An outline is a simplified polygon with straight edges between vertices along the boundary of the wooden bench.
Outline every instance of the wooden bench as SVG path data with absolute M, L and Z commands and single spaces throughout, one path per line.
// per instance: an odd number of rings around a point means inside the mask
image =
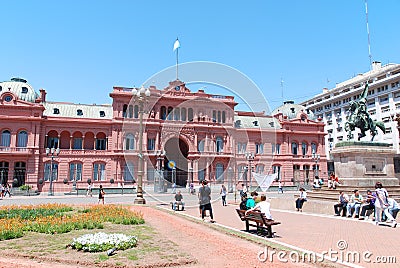
M 282 223 L 276 221 L 265 218 L 264 214 L 258 211 L 249 211 L 246 216 L 245 211 L 247 210 L 243 210 L 237 209 L 236 210 L 241 220 L 246 222 L 246 231 L 250 233 L 250 226 L 258 228 L 257 229 L 257 234 L 266 236 L 266 237 L 270 238 L 274 237 L 274 232 L 272 232 L 272 226 L 281 224 Z M 255 223 L 250 223 L 253 222 Z

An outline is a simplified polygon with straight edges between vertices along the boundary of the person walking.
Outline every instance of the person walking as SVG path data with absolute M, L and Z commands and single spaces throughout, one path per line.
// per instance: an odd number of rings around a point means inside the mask
M 283 188 L 282 183 L 279 179 L 278 184 L 278 193 L 282 193 L 283 195 Z
M 98 205 L 101 201 L 102 203 L 103 204 L 104 204 L 104 200 L 105 192 L 101 184 L 99 187 L 99 196 Z
M 211 203 L 211 189 L 207 186 L 208 182 L 205 180 L 203 180 L 202 183 L 202 187 L 200 187 L 198 195 L 201 213 L 202 219 L 204 220 L 206 214 L 206 210 L 209 210 L 211 221 L 209 222 L 213 223 L 215 222 L 213 217 L 213 213 Z
M 11 193 L 11 187 L 9 183 L 8 183 L 6 184 L 5 185 L 5 191 L 4 196 L 5 198 L 8 192 L 9 196 L 10 198 L 12 194 Z
M 225 186 L 223 185 L 222 184 L 220 192 L 222 201 L 222 205 L 225 206 L 227 206 L 226 200 L 227 190 Z
M 87 189 L 86 196 L 88 196 L 92 197 L 92 184 L 93 183 L 89 182 L 88 183 Z

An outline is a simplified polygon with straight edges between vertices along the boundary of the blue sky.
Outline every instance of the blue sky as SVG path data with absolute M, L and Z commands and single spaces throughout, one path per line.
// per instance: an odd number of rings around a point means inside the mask
M 175 64 L 175 55 L 172 50 L 175 39 L 179 37 L 181 43 L 179 62 L 210 61 L 228 65 L 241 71 L 256 83 L 265 95 L 272 110 L 282 103 L 281 78 L 283 78 L 284 99 L 290 99 L 299 102 L 321 92 L 323 87 L 333 88 L 337 82 L 341 82 L 355 75 L 369 70 L 368 43 L 364 0 L 306 1 L 151 1 L 50 1 L 0 1 L 2 21 L 0 25 L 2 36 L 0 43 L 0 80 L 5 81 L 13 77 L 24 77 L 37 91 L 42 87 L 48 91 L 48 100 L 82 103 L 111 103 L 109 96 L 113 86 L 139 86 L 154 74 Z M 368 0 L 372 58 L 383 63 L 400 63 L 400 36 L 397 29 L 400 1 L 396 0 Z

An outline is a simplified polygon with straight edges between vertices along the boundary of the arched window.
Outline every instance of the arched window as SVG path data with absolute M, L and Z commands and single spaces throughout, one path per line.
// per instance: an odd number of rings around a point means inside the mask
M 106 174 L 105 163 L 94 163 L 93 166 L 93 180 L 96 181 L 105 181 L 106 179 Z
M 135 142 L 133 134 L 130 133 L 126 136 L 125 141 L 125 150 L 134 150 L 135 148 Z
M 204 169 L 200 169 L 199 171 L 198 169 L 198 178 L 199 182 L 203 181 L 205 178 L 205 171 Z
M 264 172 L 264 165 L 260 164 L 258 165 L 256 165 L 256 171 L 255 172 L 259 174 L 263 174 Z
M 134 108 L 134 118 L 139 118 L 139 109 L 138 105 L 135 105 Z
M 213 110 L 212 115 L 212 121 L 215 122 L 217 121 L 217 111 L 215 110 Z
M 123 180 L 127 182 L 133 182 L 134 180 L 134 166 L 132 162 L 127 162 L 124 167 Z
M 173 118 L 173 108 L 172 107 L 168 107 L 168 111 L 167 118 L 168 120 L 172 120 Z
M 69 177 L 70 181 L 81 181 L 82 179 L 82 163 L 76 162 L 71 162 L 69 166 Z
M 11 137 L 11 132 L 8 130 L 3 130 L 1 136 L 1 141 L 0 146 L 3 147 L 10 147 Z
M 47 147 L 45 148 L 56 148 L 56 150 L 59 146 L 59 138 L 57 137 L 48 137 Z
M 242 182 L 246 180 L 247 180 L 246 175 L 247 167 L 243 165 L 239 165 L 238 167 L 237 165 L 237 179 L 238 181 L 242 181 Z
M 106 150 L 107 146 L 107 139 L 104 133 L 100 133 L 98 134 L 97 135 L 95 140 L 96 144 L 96 150 Z
M 126 117 L 130 118 L 133 118 L 133 106 L 131 105 L 129 105 L 128 110 L 128 116 Z
M 256 149 L 256 154 L 263 154 L 264 152 L 264 148 L 263 143 L 255 143 Z
M 281 144 L 277 143 L 275 147 L 276 150 L 276 154 L 280 154 L 280 152 Z
M 304 157 L 307 153 L 307 143 L 303 142 L 302 145 L 302 154 Z
M 179 121 L 180 119 L 180 108 L 175 108 L 173 112 L 174 114 L 174 119 L 175 121 Z
M 19 147 L 26 148 L 27 146 L 28 139 L 28 135 L 26 131 L 21 131 L 18 133 L 17 142 L 17 147 Z
M 222 137 L 217 137 L 216 140 L 216 152 L 222 152 L 223 150 L 223 141 Z
M 292 142 L 292 153 L 293 155 L 297 155 L 298 153 L 298 144 L 296 142 Z
M 311 143 L 312 154 L 316 154 L 317 152 L 317 147 L 316 143 Z
M 226 112 L 224 111 L 222 111 L 222 123 L 226 123 Z
M 217 163 L 216 166 L 216 180 L 219 182 L 223 182 L 224 180 L 224 167 L 222 163 Z
M 198 143 L 198 152 L 204 152 L 204 144 L 205 144 L 204 140 L 200 140 Z
M 186 114 L 186 108 L 181 108 L 181 121 L 186 121 L 186 117 L 187 119 Z
M 217 119 L 218 123 L 221 123 L 222 119 L 221 118 L 221 111 L 218 111 L 217 114 Z
M 193 121 L 193 110 L 194 109 L 190 108 L 188 110 L 188 121 L 191 122 Z
M 125 104 L 123 106 L 123 118 L 126 118 L 127 116 L 127 110 L 128 106 L 129 105 Z
M 57 162 L 53 162 L 53 166 L 51 169 L 51 162 L 46 162 L 44 165 L 44 180 L 46 181 L 50 181 L 50 179 L 53 181 L 57 181 L 58 177 L 58 164 Z
M 273 171 L 274 175 L 276 173 L 278 174 L 277 179 L 280 180 L 281 176 L 281 166 L 275 165 L 273 167 Z
M 167 115 L 166 107 L 165 106 L 161 106 L 160 111 L 160 118 L 161 120 L 165 120 Z

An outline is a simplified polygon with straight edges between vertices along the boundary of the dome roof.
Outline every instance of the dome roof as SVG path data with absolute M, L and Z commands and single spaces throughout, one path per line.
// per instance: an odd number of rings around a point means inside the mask
M 283 115 L 288 117 L 288 119 L 292 119 L 296 118 L 299 112 L 303 112 L 303 113 L 307 114 L 308 118 L 312 120 L 316 120 L 314 113 L 308 109 L 301 105 L 295 104 L 294 105 L 294 101 L 285 101 L 283 105 L 273 110 L 271 114 L 274 115 L 279 114 L 277 113 L 282 113 Z
M 13 93 L 17 96 L 18 99 L 34 103 L 37 98 L 39 98 L 39 94 L 35 92 L 35 91 L 32 86 L 27 83 L 27 80 L 20 78 L 11 78 L 11 81 L 0 82 L 0 94 L 4 92 L 9 91 Z

